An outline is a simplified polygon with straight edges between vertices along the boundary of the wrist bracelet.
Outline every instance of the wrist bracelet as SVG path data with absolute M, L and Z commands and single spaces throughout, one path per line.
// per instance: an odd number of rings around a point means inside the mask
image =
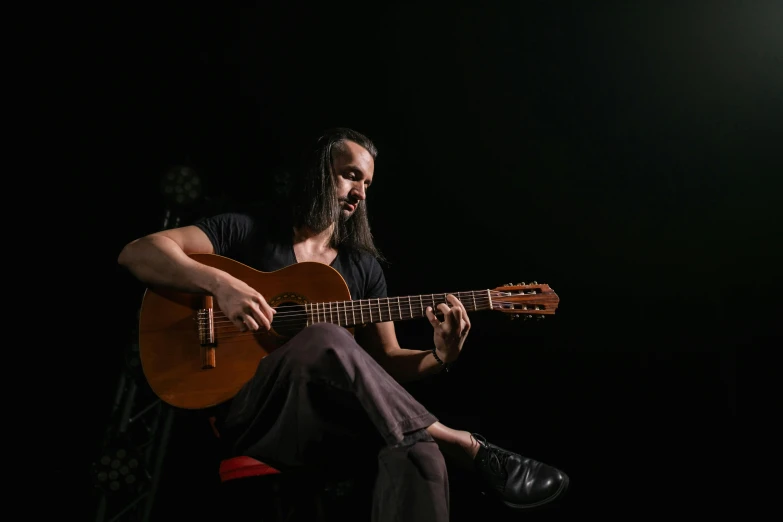
M 436 351 L 436 348 L 432 348 L 432 353 L 437 362 L 442 366 L 443 366 L 444 371 L 447 372 L 449 371 L 449 364 L 444 362 L 445 361 L 441 360 Z

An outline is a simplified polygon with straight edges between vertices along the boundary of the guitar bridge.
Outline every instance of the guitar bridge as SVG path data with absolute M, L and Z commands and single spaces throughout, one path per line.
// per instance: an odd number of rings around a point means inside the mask
M 202 369 L 210 369 L 216 367 L 216 348 L 214 324 L 213 305 L 213 298 L 210 296 L 204 296 L 204 307 L 198 311 L 198 326 L 201 355 Z

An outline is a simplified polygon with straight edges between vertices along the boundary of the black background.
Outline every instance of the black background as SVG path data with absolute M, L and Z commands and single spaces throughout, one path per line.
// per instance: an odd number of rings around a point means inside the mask
M 197 216 L 269 196 L 274 173 L 284 169 L 283 154 L 312 134 L 331 126 L 350 126 L 372 137 L 380 151 L 368 204 L 376 241 L 390 262 L 386 268 L 390 296 L 486 288 L 533 279 L 551 285 L 561 298 L 557 315 L 542 322 L 512 322 L 491 313 L 477 313 L 462 357 L 454 371 L 411 388 L 448 425 L 482 433 L 497 444 L 560 467 L 572 477 L 572 488 L 563 509 L 551 515 L 571 519 L 588 515 L 636 517 L 651 513 L 725 511 L 733 508 L 732 479 L 741 458 L 736 449 L 736 374 L 738 353 L 781 338 L 766 320 L 777 316 L 780 306 L 769 297 L 779 288 L 780 249 L 775 244 L 782 158 L 779 148 L 783 134 L 783 8 L 772 2 L 555 2 L 504 6 L 290 7 L 262 3 L 246 8 L 187 5 L 90 13 L 86 25 L 99 36 L 84 44 L 76 77 L 81 115 L 97 128 L 92 143 L 107 160 L 96 188 L 107 227 L 90 222 L 94 259 L 110 292 L 91 305 L 112 310 L 106 336 L 86 345 L 93 367 L 85 392 L 73 398 L 89 453 L 74 452 L 76 467 L 57 468 L 67 483 L 89 485 L 89 464 L 98 457 L 114 391 L 129 346 L 142 288 L 116 265 L 116 256 L 127 241 L 162 228 L 166 209 L 186 223 Z M 176 417 L 152 519 L 202 518 L 220 511 L 207 500 L 216 485 L 207 427 L 188 415 Z M 190 209 L 174 209 L 160 194 L 161 177 L 173 165 L 189 165 L 205 180 L 205 199 Z M 466 519 L 469 508 L 487 508 L 454 471 L 454 519 Z M 397 325 L 402 346 L 430 347 L 431 327 L 422 321 Z M 80 489 L 79 504 L 92 517 L 95 500 Z M 502 510 L 492 519 L 517 519 Z

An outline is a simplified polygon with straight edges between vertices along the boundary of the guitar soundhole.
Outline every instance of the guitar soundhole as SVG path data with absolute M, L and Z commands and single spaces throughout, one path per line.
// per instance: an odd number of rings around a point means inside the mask
M 279 335 L 288 338 L 292 337 L 305 328 L 307 323 L 307 317 L 305 307 L 298 303 L 291 301 L 282 301 L 274 305 L 277 310 L 277 313 L 274 318 L 272 325 L 273 330 Z

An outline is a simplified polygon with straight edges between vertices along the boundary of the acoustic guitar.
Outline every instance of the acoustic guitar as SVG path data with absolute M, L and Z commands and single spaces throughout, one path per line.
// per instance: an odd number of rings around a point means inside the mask
M 426 317 L 425 310 L 445 301 L 446 293 L 352 300 L 347 284 L 336 269 L 318 262 L 301 262 L 273 272 L 261 272 L 229 258 L 212 254 L 191 254 L 193 259 L 231 274 L 260 292 L 276 311 L 270 332 L 243 332 L 215 306 L 212 296 L 161 289 L 148 288 L 144 294 L 139 316 L 139 350 L 143 372 L 153 392 L 163 401 L 175 407 L 186 409 L 204 409 L 230 400 L 254 374 L 260 361 L 303 329 L 316 323 L 327 322 L 345 327 L 353 334 L 355 328 L 366 324 Z M 547 284 L 521 284 L 482 290 L 454 292 L 468 311 L 490 310 L 525 318 L 541 318 L 555 313 L 560 299 Z

